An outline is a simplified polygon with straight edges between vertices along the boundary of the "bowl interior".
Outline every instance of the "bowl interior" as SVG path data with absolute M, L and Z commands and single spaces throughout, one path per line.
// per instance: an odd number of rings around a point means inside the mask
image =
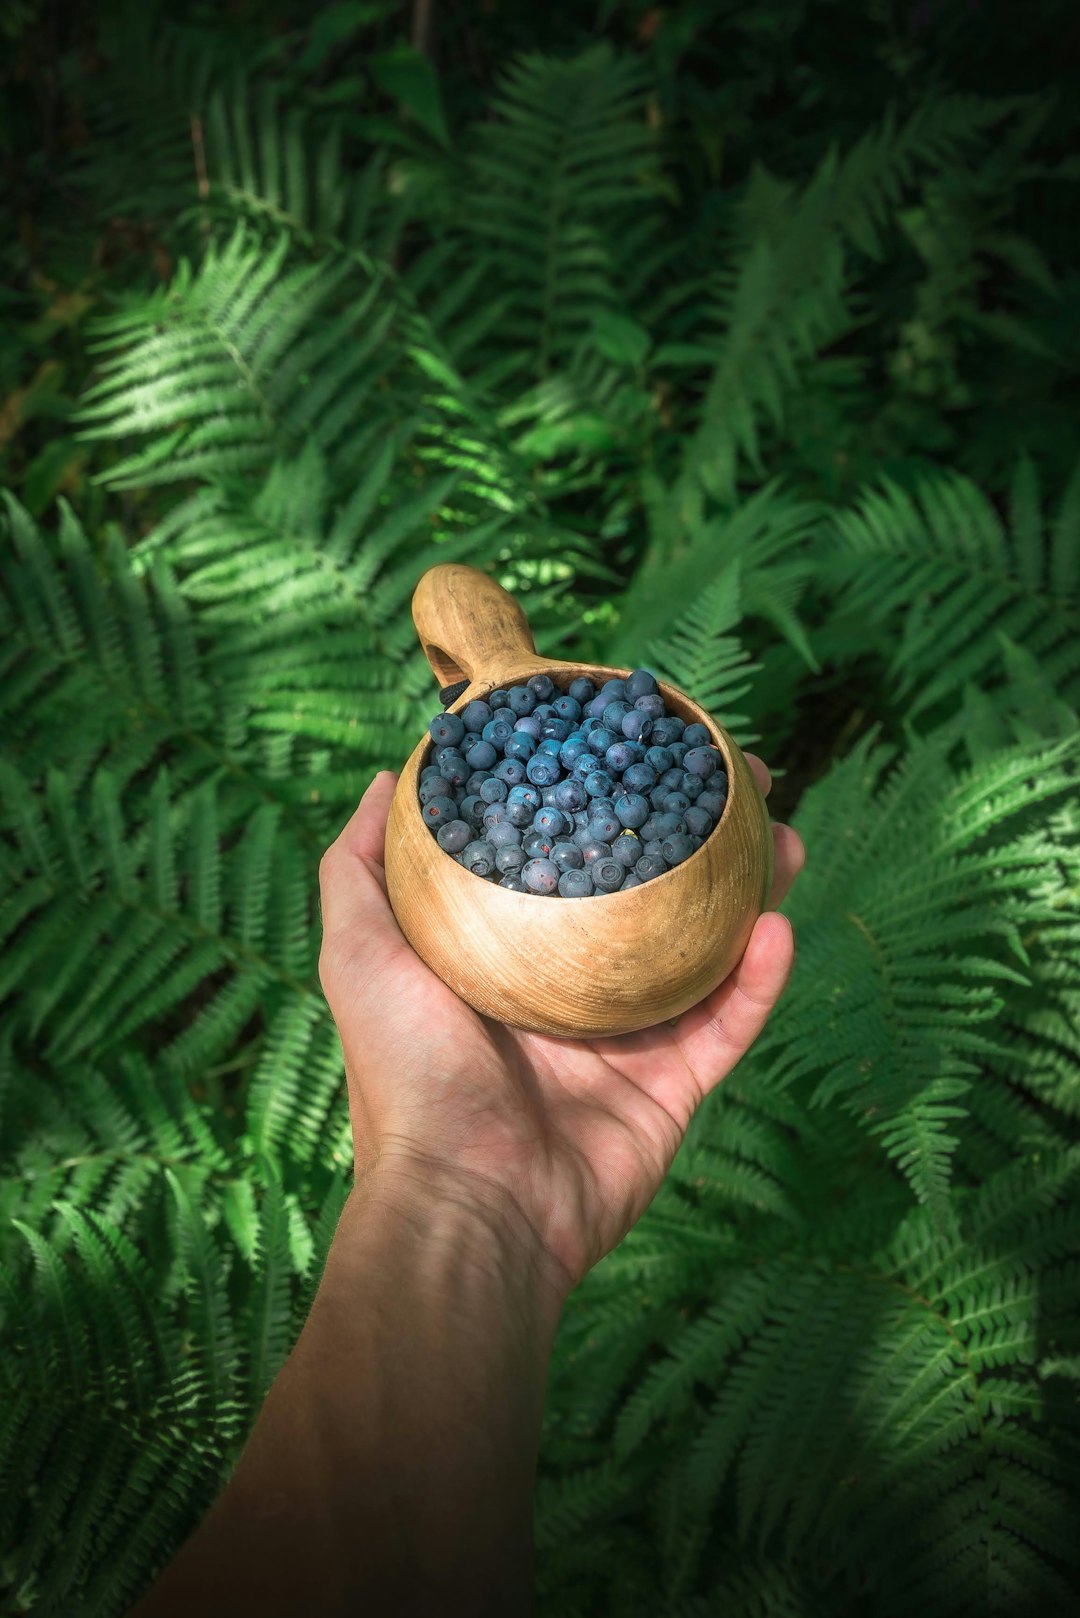
M 728 783 L 728 793 L 720 817 L 709 836 L 686 860 L 637 888 L 597 894 L 572 901 L 576 905 L 604 902 L 633 903 L 645 887 L 652 889 L 693 869 L 705 853 L 707 843 L 720 829 L 728 816 L 736 777 L 729 738 L 708 713 L 679 690 L 657 678 L 657 684 L 668 711 L 688 723 L 701 723 L 708 729 L 714 745 L 723 757 Z M 632 669 L 553 662 L 542 669 L 532 664 L 528 674 L 545 672 L 564 695 L 574 679 L 582 675 L 600 683 L 609 678 L 626 678 Z M 473 700 L 484 700 L 494 689 L 524 682 L 528 676 L 523 674 L 475 680 L 444 712 L 458 712 Z M 447 856 L 447 861 L 480 889 L 499 891 L 498 884 L 475 877 Z M 416 778 L 430 760 L 434 742 L 429 736 L 417 759 Z M 524 893 L 513 897 L 548 903 L 547 896 Z M 419 800 L 415 809 L 419 817 Z

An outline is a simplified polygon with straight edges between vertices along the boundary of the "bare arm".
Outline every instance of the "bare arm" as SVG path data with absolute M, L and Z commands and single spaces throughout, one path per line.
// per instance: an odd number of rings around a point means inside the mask
M 138 1618 L 191 1618 L 191 1614 L 296 1618 L 299 1614 L 464 1615 L 503 1618 L 532 1611 L 531 1522 L 533 1484 L 548 1362 L 562 1302 L 561 1282 L 511 1198 L 478 1195 L 443 1174 L 373 1172 L 345 1205 L 310 1319 L 270 1393 L 225 1494 L 136 1613 Z

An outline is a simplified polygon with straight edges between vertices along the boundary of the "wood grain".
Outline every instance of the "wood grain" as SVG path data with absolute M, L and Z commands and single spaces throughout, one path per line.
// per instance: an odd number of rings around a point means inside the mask
M 523 1029 L 567 1037 L 591 1037 L 628 1032 L 672 1018 L 708 994 L 738 964 L 772 880 L 772 834 L 765 802 L 742 753 L 728 733 L 681 691 L 659 683 L 669 711 L 708 728 L 728 767 L 729 793 L 721 821 L 688 861 L 635 889 L 575 900 L 516 893 L 474 876 L 443 852 L 421 816 L 417 783 L 433 743 L 424 735 L 401 771 L 387 826 L 385 867 L 390 900 L 401 929 L 417 953 L 454 991 L 482 1014 Z M 460 564 L 442 564 L 426 573 L 415 590 L 413 609 L 420 640 L 441 684 L 467 676 L 471 683 L 449 710 L 458 712 L 470 701 L 543 669 L 563 691 L 580 674 L 599 681 L 631 670 L 538 658 L 521 607 L 489 577 Z

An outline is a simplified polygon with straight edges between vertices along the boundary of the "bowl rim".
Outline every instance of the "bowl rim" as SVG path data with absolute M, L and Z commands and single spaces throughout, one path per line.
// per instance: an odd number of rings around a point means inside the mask
M 657 682 L 658 689 L 662 694 L 670 692 L 697 715 L 713 737 L 713 744 L 723 756 L 729 787 L 721 815 L 709 836 L 715 836 L 727 818 L 732 795 L 733 761 L 730 749 L 732 740 L 711 714 L 677 687 L 662 679 L 650 669 L 645 669 Z M 619 889 L 609 893 L 595 893 L 573 900 L 574 904 L 602 901 L 609 904 L 674 877 L 689 869 L 706 850 L 708 838 L 686 860 L 635 888 Z M 595 664 L 554 660 L 545 667 L 531 667 L 529 673 L 546 673 L 554 680 L 556 670 L 577 670 L 573 677 L 591 677 L 592 672 L 625 679 L 634 669 Z M 502 686 L 503 679 L 482 677 L 471 681 L 467 689 L 443 709 L 444 713 L 458 713 L 472 701 L 484 699 L 486 695 Z M 503 888 L 497 883 L 481 879 L 483 887 L 489 892 L 502 894 L 509 900 L 527 899 L 547 903 L 554 895 L 543 895 Z M 429 733 L 420 739 L 415 750 L 417 780 L 435 743 Z M 472 874 L 446 853 L 446 860 L 466 879 L 476 880 Z M 503 676 L 511 684 L 527 683 L 528 676 Z M 445 855 L 428 825 L 420 819 L 424 829 Z

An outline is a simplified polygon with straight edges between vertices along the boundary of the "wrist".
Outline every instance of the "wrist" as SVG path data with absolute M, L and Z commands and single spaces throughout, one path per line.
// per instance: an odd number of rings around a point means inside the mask
M 349 1199 L 358 1221 L 370 1232 L 377 1227 L 394 1231 L 399 1241 L 424 1251 L 433 1261 L 436 1254 L 453 1255 L 454 1262 L 506 1289 L 529 1293 L 555 1325 L 574 1280 L 548 1250 L 514 1192 L 493 1178 L 395 1144 L 384 1144 L 357 1180 Z

